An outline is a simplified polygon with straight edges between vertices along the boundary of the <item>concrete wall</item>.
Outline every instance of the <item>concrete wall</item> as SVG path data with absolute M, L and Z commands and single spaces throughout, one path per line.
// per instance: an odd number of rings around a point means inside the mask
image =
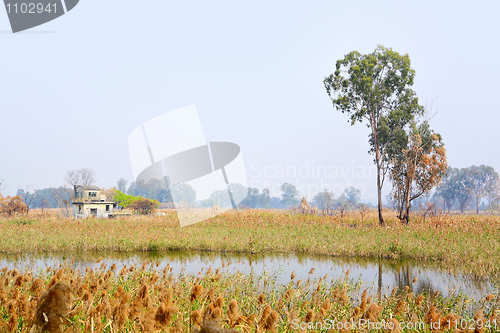
M 102 203 L 98 202 L 93 203 L 89 202 L 77 203 L 79 202 L 73 204 L 73 216 L 80 218 L 87 218 L 92 216 L 92 210 L 95 209 L 96 211 L 96 217 L 101 218 L 107 218 L 113 214 L 113 203 L 109 202 Z M 109 206 L 109 211 L 106 211 L 106 206 Z M 80 209 L 81 206 L 81 211 Z
M 89 200 L 98 201 L 107 201 L 107 199 L 103 193 L 102 195 L 100 190 L 85 190 L 81 187 L 77 187 L 76 190 L 75 194 L 75 198 L 77 201 L 82 199 L 85 201 Z M 95 197 L 91 197 L 90 195 L 91 193 L 95 193 Z

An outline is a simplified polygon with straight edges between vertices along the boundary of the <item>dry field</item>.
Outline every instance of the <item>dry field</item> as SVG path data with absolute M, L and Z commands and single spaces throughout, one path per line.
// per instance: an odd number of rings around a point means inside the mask
M 429 218 L 414 218 L 407 227 L 397 221 L 393 213 L 387 212 L 387 224 L 381 228 L 376 221 L 376 214 L 372 211 L 361 224 L 359 214 L 353 211 L 346 217 L 304 215 L 281 211 L 265 210 L 241 210 L 227 212 L 209 220 L 180 229 L 174 210 L 164 216 L 132 216 L 107 220 L 58 218 L 54 215 L 40 216 L 35 210 L 28 217 L 0 219 L 0 253 L 11 253 L 109 251 L 201 250 L 206 251 L 266 253 L 306 253 L 329 256 L 415 259 L 432 263 L 478 277 L 488 277 L 499 280 L 500 276 L 500 216 L 474 215 L 445 215 Z

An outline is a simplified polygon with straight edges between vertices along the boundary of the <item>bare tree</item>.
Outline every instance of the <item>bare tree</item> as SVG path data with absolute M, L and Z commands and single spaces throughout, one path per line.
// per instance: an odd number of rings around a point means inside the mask
M 46 199 L 43 199 L 38 205 L 38 206 L 41 210 L 41 215 L 44 216 L 45 216 L 45 210 L 48 206 L 48 203 Z
M 318 193 L 313 199 L 319 206 L 319 209 L 321 209 L 323 215 L 328 215 L 333 208 L 334 204 L 334 195 L 332 192 L 328 192 L 326 189 L 323 191 Z
M 78 185 L 91 185 L 95 183 L 96 179 L 95 178 L 97 174 L 95 170 L 87 168 L 80 168 L 82 169 L 73 170 L 69 170 L 64 177 L 65 182 L 66 181 L 67 185 L 73 186 Z
M 56 200 L 59 208 L 62 209 L 63 205 L 61 197 L 58 191 L 56 190 L 58 189 L 54 189 L 52 193 L 52 194 Z
M 70 216 L 69 206 L 71 202 L 69 201 L 71 200 L 63 199 L 62 201 L 64 204 L 65 212 L 65 216 Z
M 345 216 L 347 211 L 352 204 L 352 201 L 351 203 L 343 193 L 336 201 L 336 206 L 340 213 L 341 220 L 344 216 Z
M 28 215 L 31 209 L 34 205 L 34 201 L 36 196 L 37 190 L 37 189 L 36 185 L 28 185 L 30 186 L 26 186 L 23 190 L 22 188 L 18 190 L 17 195 L 19 195 L 22 199 L 26 206 L 26 215 Z
M 97 174 L 95 170 L 90 169 L 86 168 L 82 168 L 84 169 L 80 169 L 80 170 L 82 185 L 90 185 L 95 183 L 96 181 L 95 177 L 96 177 Z
M 70 214 L 69 208 L 70 204 L 73 200 L 72 191 L 68 189 L 65 187 L 60 187 L 58 188 L 53 190 L 52 193 L 53 196 L 57 202 L 58 208 L 61 210 L 58 212 L 58 216 L 62 215 L 60 216 L 68 217 Z
M 67 170 L 65 177 L 64 175 L 64 179 L 68 185 L 73 186 L 79 184 L 80 180 L 78 170 L 69 170 L 68 172 Z
M 423 212 L 422 215 L 424 220 L 425 220 L 427 216 L 433 216 L 437 215 L 437 207 L 435 203 L 430 201 L 426 203 L 423 208 Z
M 368 205 L 364 204 L 360 204 L 359 206 L 358 204 L 358 210 L 361 216 L 361 222 L 362 224 L 364 220 L 364 216 L 368 213 L 369 209 Z

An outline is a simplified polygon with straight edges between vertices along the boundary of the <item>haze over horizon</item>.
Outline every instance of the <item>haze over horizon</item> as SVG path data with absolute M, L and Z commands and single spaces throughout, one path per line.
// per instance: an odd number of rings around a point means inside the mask
M 322 80 L 335 70 L 335 62 L 352 50 L 370 54 L 379 43 L 409 57 L 416 74 L 414 88 L 422 104 L 432 104 L 437 113 L 430 124 L 443 137 L 450 166 L 460 168 L 475 165 L 489 165 L 500 171 L 495 123 L 500 121 L 496 98 L 499 87 L 500 65 L 495 57 L 500 47 L 496 42 L 500 24 L 496 18 L 500 5 L 496 2 L 478 2 L 466 7 L 455 3 L 372 1 L 343 2 L 315 1 L 304 3 L 296 1 L 234 3 L 229 1 L 176 3 L 157 1 L 137 4 L 111 1 L 82 0 L 76 8 L 62 17 L 24 33 L 0 35 L 4 51 L 4 60 L 1 66 L 1 138 L 0 176 L 6 187 L 2 194 L 13 195 L 18 188 L 33 184 L 40 188 L 64 185 L 63 175 L 70 169 L 89 168 L 97 170 L 97 186 L 112 187 L 120 177 L 133 181 L 128 151 L 128 136 L 133 129 L 151 118 L 191 104 L 196 105 L 207 141 L 234 142 L 240 146 L 246 166 L 249 185 L 261 189 L 268 186 L 277 197 L 276 188 L 284 182 L 292 183 L 309 198 L 327 185 L 336 192 L 351 185 L 363 190 L 363 200 L 373 202 L 376 198 L 376 181 L 372 156 L 368 154 L 368 129 L 363 124 L 349 125 L 347 116 L 333 109 Z M 10 30 L 7 14 L 0 10 L 0 31 Z M 387 182 L 383 193 L 389 193 L 391 185 Z

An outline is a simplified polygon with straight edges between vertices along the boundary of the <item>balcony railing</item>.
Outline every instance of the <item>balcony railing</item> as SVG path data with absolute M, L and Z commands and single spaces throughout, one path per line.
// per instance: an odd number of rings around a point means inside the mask
M 81 202 L 85 203 L 100 202 L 113 202 L 105 198 L 99 198 L 87 197 L 81 198 L 80 197 L 73 199 L 73 202 L 76 203 Z

